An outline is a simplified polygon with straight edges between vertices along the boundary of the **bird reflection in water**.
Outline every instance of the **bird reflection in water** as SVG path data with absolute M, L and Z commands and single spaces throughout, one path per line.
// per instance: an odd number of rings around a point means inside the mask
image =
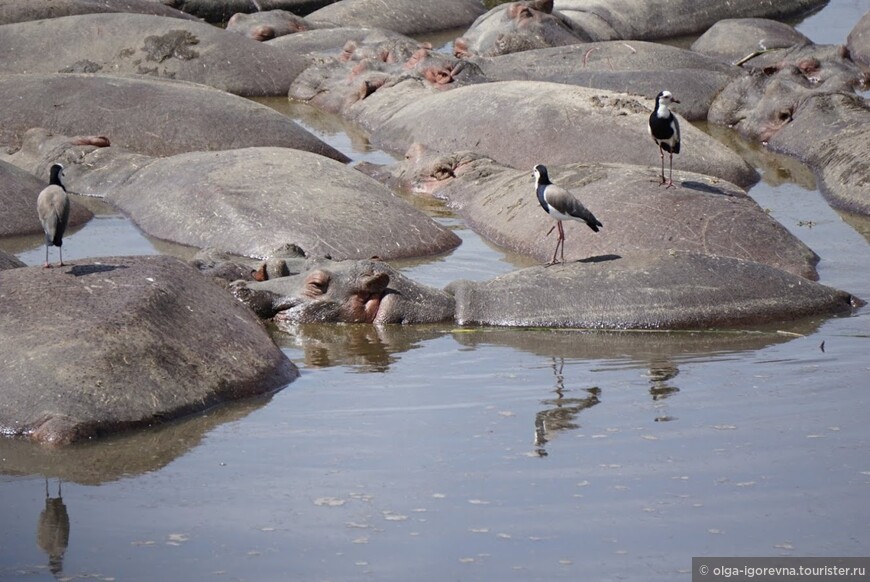
M 39 517 L 37 532 L 37 542 L 39 546 L 49 557 L 49 569 L 55 577 L 59 577 L 63 569 L 63 558 L 68 545 L 70 528 L 70 521 L 66 506 L 63 501 L 61 491 L 61 482 L 58 480 L 57 497 L 50 497 L 48 478 L 45 482 L 45 506 Z
M 576 416 L 583 410 L 599 403 L 600 389 L 596 387 L 584 389 L 588 396 L 581 398 L 565 398 L 565 391 L 563 370 L 564 366 L 564 358 L 552 358 L 552 367 L 555 379 L 555 398 L 543 400 L 541 403 L 550 407 L 536 413 L 534 438 L 535 452 L 542 457 L 549 455 L 544 445 L 552 439 L 556 431 L 578 429 L 580 424 L 575 423 Z
M 679 374 L 679 370 L 673 362 L 669 360 L 657 361 L 650 362 L 648 377 L 651 385 L 649 391 L 656 408 L 655 422 L 665 422 L 675 420 L 675 418 L 667 414 L 667 404 L 666 399 L 680 390 L 668 382 Z

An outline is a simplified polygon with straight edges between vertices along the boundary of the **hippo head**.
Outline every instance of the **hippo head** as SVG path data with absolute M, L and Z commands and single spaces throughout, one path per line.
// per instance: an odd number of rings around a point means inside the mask
M 578 30 L 571 20 L 553 9 L 553 0 L 524 0 L 496 7 L 479 18 L 464 35 L 454 41 L 454 54 L 459 57 L 467 57 L 476 55 L 488 57 L 534 49 L 575 44 L 592 40 L 589 36 Z
M 450 320 L 453 316 L 453 298 L 444 292 L 414 282 L 384 263 L 372 260 L 358 261 L 309 261 L 300 273 L 263 282 L 237 281 L 230 286 L 235 296 L 264 318 L 271 318 L 280 325 L 308 323 L 423 323 Z
M 806 103 L 814 97 L 839 93 L 852 94 L 853 88 L 866 83 L 865 74 L 850 60 L 848 52 L 843 47 L 804 45 L 781 51 L 772 51 L 750 61 L 750 74 L 730 83 L 715 100 L 710 109 L 708 117 L 712 122 L 732 127 L 745 137 L 767 143 L 784 127 L 797 117 Z
M 414 143 L 407 149 L 403 161 L 390 166 L 362 163 L 358 165 L 357 169 L 378 180 L 393 189 L 436 197 L 446 197 L 439 192 L 448 186 L 458 177 L 474 171 L 480 172 L 481 168 L 494 163 L 491 159 L 471 151 L 463 151 L 447 154 L 432 151 L 420 143 Z

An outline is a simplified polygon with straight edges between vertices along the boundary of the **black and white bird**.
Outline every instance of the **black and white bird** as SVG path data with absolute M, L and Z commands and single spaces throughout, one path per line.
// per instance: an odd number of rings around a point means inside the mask
M 655 107 L 649 118 L 649 131 L 652 137 L 659 147 L 661 159 L 661 184 L 667 184 L 668 189 L 674 186 L 672 178 L 673 155 L 680 153 L 680 129 L 678 120 L 668 107 L 669 103 L 679 103 L 668 90 L 659 93 L 655 100 Z M 664 151 L 669 152 L 670 166 L 669 178 L 665 181 L 664 172 Z
M 564 244 L 565 236 L 562 221 L 567 220 L 573 220 L 584 222 L 595 232 L 599 232 L 599 227 L 604 227 L 589 210 L 567 190 L 550 182 L 547 169 L 543 164 L 534 166 L 533 173 L 537 198 L 543 209 L 552 217 L 557 220 L 558 234 L 558 239 L 552 260 L 547 264 L 552 265 L 557 263 L 556 257 L 561 245 L 561 262 L 564 262 Z
M 50 184 L 39 193 L 37 200 L 37 213 L 45 233 L 46 255 L 44 267 L 48 268 L 51 266 L 48 259 L 49 251 L 49 246 L 57 246 L 59 250 L 60 261 L 58 266 L 64 266 L 62 258 L 62 239 L 68 223 L 70 210 L 70 202 L 65 188 L 61 180 L 64 168 L 61 164 L 53 164 L 50 170 Z

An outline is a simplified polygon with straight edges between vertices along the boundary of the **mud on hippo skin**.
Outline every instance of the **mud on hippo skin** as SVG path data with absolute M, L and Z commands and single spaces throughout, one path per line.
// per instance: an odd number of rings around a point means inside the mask
M 261 282 L 236 281 L 229 286 L 233 294 L 262 318 L 271 319 L 280 326 L 304 323 L 432 323 L 453 320 L 454 299 L 444 292 L 412 281 L 385 263 L 374 260 L 338 262 L 320 259 L 306 261 L 297 272 L 288 276 Z
M 302 72 L 290 86 L 289 98 L 307 102 L 325 111 L 343 114 L 351 105 L 365 99 L 380 89 L 392 87 L 405 80 L 415 80 L 430 88 L 445 89 L 471 83 L 481 82 L 485 79 L 476 65 L 433 50 L 431 44 L 418 42 L 408 38 L 403 37 L 377 41 L 373 43 L 348 41 L 340 55 L 312 65 Z

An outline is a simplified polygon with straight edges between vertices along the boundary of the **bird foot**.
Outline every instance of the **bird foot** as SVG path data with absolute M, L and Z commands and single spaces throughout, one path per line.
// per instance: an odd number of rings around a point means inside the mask
M 43 268 L 48 269 L 52 268 L 52 266 L 51 264 L 46 262 L 45 264 L 44 262 Z
M 672 180 L 669 180 L 666 182 L 663 182 L 664 185 L 666 183 L 666 189 L 671 188 L 676 188 L 676 186 Z

